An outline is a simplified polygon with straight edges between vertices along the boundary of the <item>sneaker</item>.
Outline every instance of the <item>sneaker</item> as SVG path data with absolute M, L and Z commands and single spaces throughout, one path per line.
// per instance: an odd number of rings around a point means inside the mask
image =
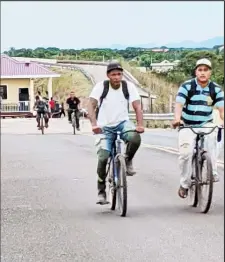
M 220 181 L 219 176 L 216 174 L 214 174 L 213 178 L 213 182 L 215 182 L 215 183 Z
M 80 128 L 76 128 L 78 132 L 79 130 L 80 132 Z
M 48 123 L 46 123 L 45 126 L 45 128 L 48 128 Z
M 127 170 L 127 174 L 128 176 L 132 176 L 136 174 L 135 169 L 134 171 L 132 160 L 128 161 L 127 160 L 126 166 Z
M 70 125 L 71 123 L 72 125 L 72 121 L 68 121 Z
M 106 199 L 106 193 L 99 193 L 98 195 L 98 199 L 97 204 L 102 204 L 100 205 L 108 204 L 107 200 Z

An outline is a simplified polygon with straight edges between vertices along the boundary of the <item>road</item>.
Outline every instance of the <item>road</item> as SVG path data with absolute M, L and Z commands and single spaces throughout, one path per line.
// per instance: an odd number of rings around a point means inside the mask
M 221 182 L 216 184 L 211 212 L 205 215 L 201 214 L 195 209 L 189 207 L 186 200 L 179 199 L 177 195 L 177 189 L 179 182 L 177 162 L 177 156 L 163 151 L 143 147 L 139 150 L 134 163 L 138 173 L 135 177 L 128 178 L 128 214 L 126 218 L 122 218 L 115 212 L 110 211 L 108 207 L 96 205 L 96 160 L 93 137 L 86 132 L 73 137 L 71 127 L 63 120 L 54 120 L 44 136 L 34 128 L 34 120 L 4 120 L 1 125 L 2 135 L 1 139 L 2 155 L 1 167 L 2 171 L 1 184 L 1 262 L 76 262 L 120 261 L 131 262 L 173 262 L 177 261 L 210 262 L 224 262 L 224 180 L 221 176 Z M 152 135 L 150 130 L 146 137 Z M 224 169 L 219 169 L 222 174 Z

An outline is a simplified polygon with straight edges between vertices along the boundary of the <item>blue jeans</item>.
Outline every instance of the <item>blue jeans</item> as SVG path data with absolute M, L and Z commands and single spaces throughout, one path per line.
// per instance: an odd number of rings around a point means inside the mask
M 124 132 L 130 130 L 134 130 L 136 126 L 132 123 L 134 122 L 126 121 L 121 122 L 121 123 L 114 127 L 104 127 L 103 130 L 104 134 L 98 135 L 98 137 L 96 140 L 95 145 L 97 150 L 98 160 L 97 175 L 98 173 L 98 187 L 99 191 L 105 190 L 106 168 L 108 159 L 112 150 L 112 147 L 116 137 L 114 134 L 107 132 L 107 130 Z M 135 132 L 127 132 L 126 134 L 122 135 L 121 134 L 121 139 L 125 142 L 127 143 L 126 151 L 127 159 L 128 161 L 132 160 L 135 154 L 140 146 L 141 142 L 141 135 Z

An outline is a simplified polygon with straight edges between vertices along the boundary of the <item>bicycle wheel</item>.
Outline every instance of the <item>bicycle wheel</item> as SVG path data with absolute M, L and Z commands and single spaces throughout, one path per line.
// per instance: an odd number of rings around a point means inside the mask
M 199 207 L 202 213 L 207 213 L 209 210 L 211 205 L 213 193 L 213 176 L 212 163 L 210 158 L 206 151 L 202 155 L 200 166 L 199 179 L 200 183 L 198 185 L 198 193 Z M 206 192 L 204 192 L 204 189 L 206 189 Z
M 114 160 L 110 159 L 108 163 L 107 173 L 108 175 L 109 190 L 108 193 L 109 201 L 111 204 L 111 208 L 109 209 L 114 210 L 115 210 L 116 204 L 116 187 L 113 174 L 114 172 L 113 164 L 112 161 Z
M 41 119 L 40 123 L 41 121 L 40 126 L 41 124 L 41 131 L 43 136 L 44 134 L 44 121 L 43 114 L 41 114 Z
M 196 173 L 197 173 L 199 169 L 197 168 L 200 168 L 196 165 L 198 165 L 197 159 L 197 155 L 195 154 L 192 159 L 192 168 L 191 183 L 189 198 L 189 202 L 192 207 L 197 207 L 198 203 L 198 197 L 197 184 Z
M 127 212 L 127 188 L 126 169 L 126 165 L 124 156 L 120 154 L 119 153 L 116 157 L 116 165 L 118 177 L 118 180 L 116 184 L 116 191 L 118 206 L 120 212 L 120 216 L 125 217 Z
M 75 136 L 76 132 L 76 126 L 75 128 L 76 124 L 75 121 L 74 112 L 72 116 L 72 121 L 73 133 Z

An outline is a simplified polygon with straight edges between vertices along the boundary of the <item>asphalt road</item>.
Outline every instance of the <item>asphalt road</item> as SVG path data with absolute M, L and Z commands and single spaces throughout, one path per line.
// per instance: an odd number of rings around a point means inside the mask
M 1 174 L 1 262 L 8 262 L 69 262 L 108 261 L 135 262 L 139 261 L 156 262 L 173 262 L 177 261 L 190 262 L 220 262 L 224 261 L 224 180 L 222 175 L 220 183 L 215 184 L 215 189 L 212 209 L 207 215 L 201 214 L 195 209 L 189 207 L 186 200 L 178 199 L 177 190 L 179 183 L 177 156 L 162 151 L 143 148 L 139 150 L 134 163 L 138 173 L 135 177 L 128 178 L 128 214 L 126 218 L 122 218 L 115 212 L 110 211 L 108 206 L 96 206 L 96 160 L 93 137 L 85 134 L 73 136 L 71 128 L 64 120 L 52 121 L 50 127 L 43 136 L 36 130 L 34 121 L 25 120 L 11 121 L 2 121 L 1 133 L 1 147 L 2 151 Z M 220 169 L 221 176 L 224 171 Z M 145 135 L 150 136 L 151 132 Z
M 149 132 L 145 132 L 147 133 L 143 134 L 143 143 L 148 144 L 164 147 L 169 148 L 178 149 L 178 132 L 177 130 L 169 129 L 153 129 Z M 220 161 L 224 161 L 224 139 L 222 139 L 219 158 Z

